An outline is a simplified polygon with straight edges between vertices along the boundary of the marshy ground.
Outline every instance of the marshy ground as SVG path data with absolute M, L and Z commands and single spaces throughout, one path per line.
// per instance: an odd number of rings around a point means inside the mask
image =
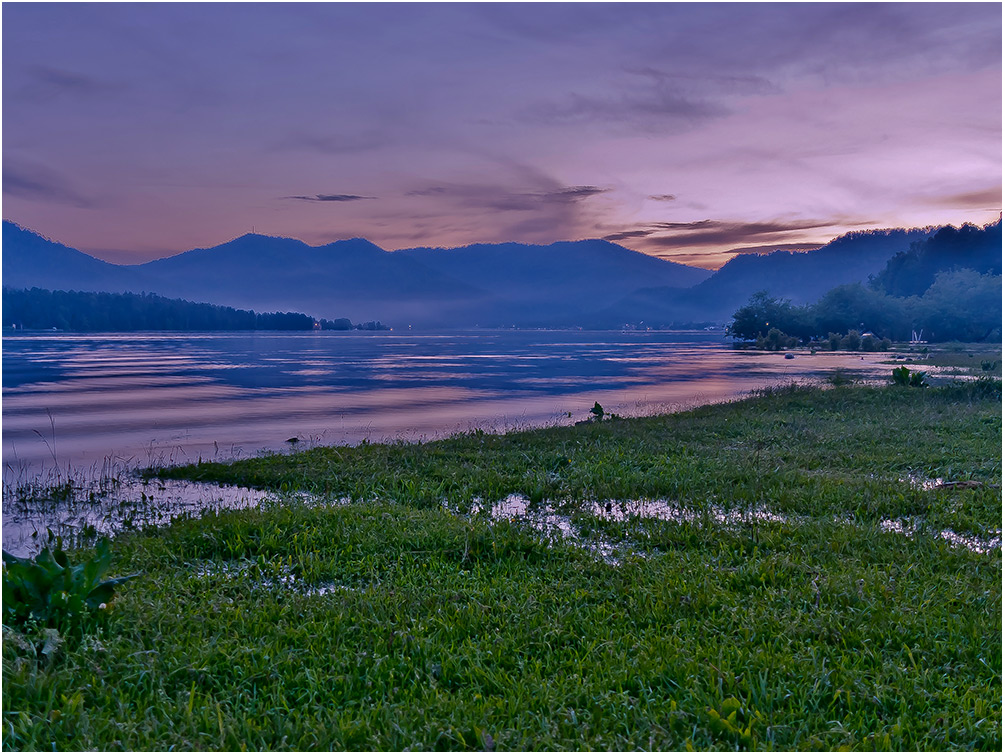
M 63 646 L 52 660 L 37 660 L 24 631 L 4 628 L 3 739 L 4 749 L 686 749 L 1001 749 L 1001 381 L 988 379 L 925 388 L 845 386 L 825 390 L 795 386 L 677 414 L 504 434 L 473 433 L 426 444 L 370 444 L 163 470 L 164 477 L 244 485 L 274 492 L 273 502 L 121 535 L 114 542 L 116 572 L 144 574 L 123 587 L 108 621 Z

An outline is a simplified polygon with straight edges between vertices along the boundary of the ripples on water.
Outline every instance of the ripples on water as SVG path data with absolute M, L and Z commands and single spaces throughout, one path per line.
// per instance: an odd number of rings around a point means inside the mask
M 485 331 L 450 333 L 263 333 L 18 334 L 3 337 L 3 377 L 4 547 L 13 551 L 39 548 L 47 526 L 100 533 L 123 525 L 162 524 L 172 516 L 212 508 L 257 505 L 261 492 L 170 482 L 154 488 L 128 478 L 127 469 L 208 459 L 225 460 L 267 451 L 390 439 L 421 440 L 480 428 L 493 431 L 576 422 L 587 417 L 594 401 L 623 416 L 649 414 L 734 398 L 756 388 L 807 379 L 822 379 L 838 368 L 864 379 L 888 376 L 887 354 L 802 353 L 790 360 L 781 354 L 733 350 L 718 332 Z M 7 491 L 47 476 L 55 481 L 116 479 L 112 488 L 82 495 L 87 506 L 11 505 Z
M 787 361 L 782 354 L 733 350 L 718 332 L 677 332 L 484 331 L 441 334 L 383 333 L 122 334 L 19 334 L 3 338 L 3 454 L 6 471 L 44 463 L 85 468 L 109 463 L 144 466 L 246 456 L 264 450 L 283 450 L 292 436 L 306 444 L 336 444 L 393 439 L 418 440 L 476 429 L 499 430 L 573 422 L 586 417 L 595 400 L 621 415 L 643 414 L 729 399 L 756 388 L 799 379 L 821 379 L 839 367 L 867 378 L 887 375 L 886 354 L 805 353 Z

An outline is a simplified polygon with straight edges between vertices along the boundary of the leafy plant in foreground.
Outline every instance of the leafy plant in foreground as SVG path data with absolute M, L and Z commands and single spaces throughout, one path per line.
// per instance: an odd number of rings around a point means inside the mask
M 71 565 L 59 538 L 53 550 L 48 545 L 34 559 L 22 558 L 3 551 L 3 608 L 4 622 L 24 625 L 30 621 L 49 627 L 72 627 L 99 611 L 103 611 L 113 599 L 116 587 L 139 575 L 135 574 L 106 580 L 112 557 L 107 538 L 97 543 L 95 556 L 76 565 Z
M 917 387 L 925 387 L 928 385 L 926 381 L 927 375 L 924 371 L 914 372 L 910 371 L 907 367 L 903 366 L 892 370 L 892 378 L 895 385 Z
M 621 419 L 620 415 L 606 411 L 599 402 L 595 402 L 594 406 L 590 409 L 590 413 L 593 415 L 588 421 L 602 421 L 606 418 L 609 419 Z

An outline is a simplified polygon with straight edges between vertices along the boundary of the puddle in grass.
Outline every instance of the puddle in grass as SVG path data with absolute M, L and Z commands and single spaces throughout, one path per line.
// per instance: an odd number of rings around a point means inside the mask
M 901 478 L 901 482 L 905 483 L 916 489 L 928 491 L 937 489 L 945 483 L 945 479 L 941 478 L 908 477 L 906 478 Z
M 550 505 L 544 504 L 532 505 L 528 497 L 513 494 L 488 506 L 480 501 L 475 501 L 471 509 L 472 516 L 486 511 L 493 522 L 505 520 L 525 522 L 551 540 L 562 540 L 575 543 L 593 552 L 603 560 L 613 564 L 619 563 L 618 548 L 612 543 L 597 539 L 590 541 L 583 541 L 568 515 L 557 512 Z
M 310 585 L 305 584 L 302 579 L 294 574 L 291 566 L 281 566 L 274 576 L 255 579 L 254 587 L 275 590 L 289 590 L 305 596 L 321 596 L 354 589 L 350 587 L 332 582 Z M 216 577 L 235 579 L 245 575 L 257 564 L 250 561 L 205 562 L 193 563 L 194 573 L 197 577 L 209 579 Z
M 1001 530 L 996 530 L 994 535 L 987 538 L 983 538 L 972 535 L 962 535 L 946 528 L 940 532 L 940 536 L 952 545 L 956 547 L 963 547 L 977 553 L 988 553 L 994 550 L 1000 550 L 1002 545 Z
M 980 481 L 963 479 L 964 480 L 949 480 L 940 477 L 936 478 L 912 477 L 900 478 L 900 482 L 905 483 L 916 489 L 927 491 L 940 490 L 976 490 L 985 488 L 996 489 L 1000 489 L 1000 486 L 986 483 Z
M 1001 548 L 1002 544 L 1001 530 L 995 530 L 986 537 L 974 535 L 964 535 L 949 529 L 943 529 L 937 535 L 953 546 L 965 548 L 976 553 L 988 553 Z M 902 519 L 889 519 L 881 521 L 879 526 L 882 531 L 901 534 L 907 537 L 913 537 L 917 532 L 921 522 L 916 518 L 904 518 Z
M 603 520 L 623 522 L 634 517 L 682 523 L 705 523 L 725 527 L 735 527 L 759 523 L 783 524 L 805 521 L 805 517 L 779 514 L 763 507 L 727 510 L 717 505 L 700 508 L 688 507 L 676 502 L 658 499 L 621 502 L 586 502 L 578 510 Z M 568 514 L 562 513 L 549 504 L 532 504 L 526 496 L 514 494 L 491 504 L 476 501 L 471 510 L 471 514 L 487 513 L 493 522 L 508 520 L 526 523 L 553 541 L 560 540 L 583 547 L 609 563 L 619 564 L 621 557 L 629 554 L 644 555 L 625 542 L 618 543 L 598 538 L 583 539 Z M 937 535 L 955 547 L 962 547 L 978 553 L 987 553 L 1002 547 L 1001 530 L 996 530 L 988 536 L 962 535 L 949 529 L 942 529 Z M 882 520 L 879 525 L 881 531 L 898 533 L 911 537 L 919 530 L 920 521 L 915 519 Z
M 623 556 L 631 554 L 640 555 L 627 543 L 617 543 L 599 538 L 582 539 L 569 514 L 561 513 L 549 504 L 534 504 L 525 496 L 513 494 L 490 505 L 476 500 L 471 509 L 471 514 L 487 513 L 492 521 L 510 520 L 526 523 L 553 541 L 560 540 L 578 545 L 592 552 L 607 563 L 618 564 Z M 758 522 L 782 523 L 793 520 L 762 508 L 743 510 L 727 510 L 715 505 L 702 509 L 686 507 L 674 501 L 655 500 L 585 502 L 578 510 L 603 520 L 622 522 L 635 518 L 690 523 L 708 522 L 727 527 Z
M 242 487 L 174 480 L 120 478 L 112 483 L 106 481 L 101 485 L 74 487 L 66 500 L 16 500 L 5 491 L 2 519 L 3 549 L 17 556 L 30 556 L 39 552 L 48 542 L 48 529 L 56 536 L 63 537 L 65 547 L 90 544 L 98 537 L 150 526 L 162 526 L 179 517 L 199 515 L 208 510 L 242 509 L 256 506 L 269 498 L 275 499 L 277 494 Z

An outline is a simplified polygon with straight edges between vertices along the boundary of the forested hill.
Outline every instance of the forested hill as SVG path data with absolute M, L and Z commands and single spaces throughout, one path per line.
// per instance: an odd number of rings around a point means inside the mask
M 906 251 L 895 255 L 878 275 L 872 277 L 867 286 L 857 283 L 835 286 L 814 303 L 800 305 L 772 296 L 767 290 L 755 294 L 745 306 L 736 311 L 730 330 L 735 337 L 760 342 L 765 339 L 777 344 L 789 338 L 804 341 L 840 338 L 841 334 L 866 330 L 893 340 L 906 340 L 917 332 L 930 341 L 956 340 L 970 342 L 1000 341 L 1002 333 L 1002 239 L 1000 221 L 984 227 L 969 225 L 942 228 L 929 239 L 914 244 Z
M 921 296 L 934 284 L 938 273 L 959 269 L 969 269 L 981 274 L 1002 275 L 1002 229 L 1000 220 L 996 223 L 983 227 L 966 224 L 958 228 L 950 226 L 942 228 L 931 238 L 913 243 L 909 249 L 894 255 L 872 281 L 872 287 L 893 296 Z
M 289 312 L 259 313 L 222 306 L 171 299 L 151 294 L 121 294 L 33 289 L 10 289 L 5 287 L 2 292 L 4 325 L 18 328 L 88 332 L 171 331 L 217 331 L 262 330 L 305 331 L 315 329 L 315 322 L 321 330 L 387 329 L 378 322 L 355 325 L 347 318 L 317 321 L 309 315 Z

